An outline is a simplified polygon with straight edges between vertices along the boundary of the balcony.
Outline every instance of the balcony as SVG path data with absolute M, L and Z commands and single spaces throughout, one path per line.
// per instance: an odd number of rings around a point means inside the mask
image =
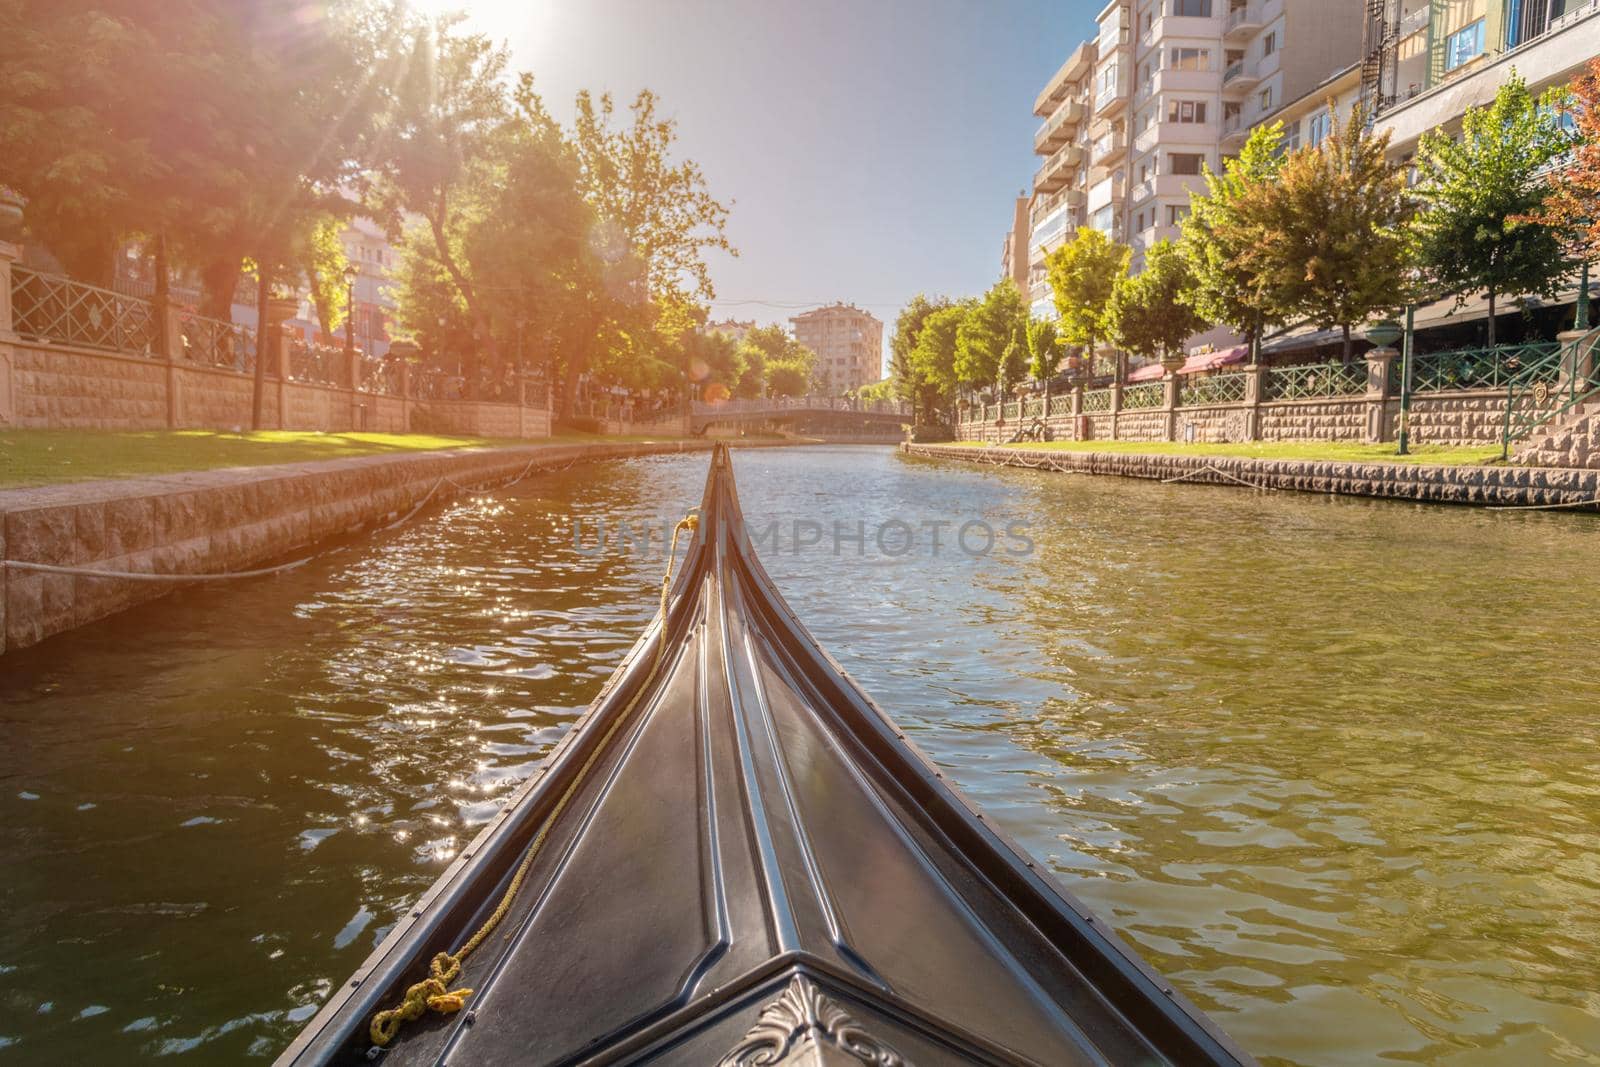
M 1399 23 L 1397 39 L 1402 40 L 1416 33 L 1424 30 L 1428 27 L 1431 8 L 1427 3 L 1415 10 L 1403 15 Z
M 1059 148 L 1074 137 L 1086 111 L 1082 98 L 1071 98 L 1064 102 L 1046 123 L 1042 125 L 1036 136 L 1034 153 L 1044 155 Z
M 1082 162 L 1084 155 L 1083 146 L 1076 144 L 1068 144 L 1059 150 L 1045 162 L 1036 174 L 1034 182 L 1035 192 L 1054 193 L 1068 184 L 1075 170 Z
M 1224 92 L 1246 91 L 1258 84 L 1261 78 L 1257 70 L 1256 64 L 1241 58 L 1229 64 L 1224 70 L 1222 85 Z
M 1127 138 L 1124 129 L 1115 129 L 1097 138 L 1090 149 L 1090 163 L 1097 167 L 1106 166 L 1125 155 L 1127 148 Z
M 1224 38 L 1228 40 L 1247 39 L 1266 25 L 1261 3 L 1247 3 L 1232 7 L 1227 14 L 1224 25 Z
M 1218 126 L 1213 122 L 1198 123 L 1158 122 L 1152 124 L 1138 134 L 1133 145 L 1134 152 L 1142 155 L 1158 148 L 1180 150 L 1202 150 L 1216 144 L 1219 134 Z
M 1224 152 L 1234 152 L 1241 148 L 1247 139 L 1249 131 L 1248 127 L 1244 124 L 1241 111 L 1224 116 L 1221 125 L 1220 146 Z

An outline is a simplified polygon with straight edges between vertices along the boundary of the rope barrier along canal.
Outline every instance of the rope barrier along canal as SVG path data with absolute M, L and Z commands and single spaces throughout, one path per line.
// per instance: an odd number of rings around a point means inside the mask
M 1243 486 L 1265 491 L 1279 491 L 1276 487 L 1238 477 L 1211 464 L 1207 464 L 1202 468 L 1174 477 L 1162 479 L 1161 484 L 1174 484 L 1188 481 L 1202 476 L 1209 473 Z
M 666 642 L 666 617 L 675 555 L 680 533 L 698 529 L 698 509 L 692 509 L 674 528 L 661 590 L 657 644 L 649 672 L 627 705 L 620 711 L 541 824 L 494 911 L 468 940 L 453 952 L 438 952 L 429 962 L 429 977 L 408 987 L 399 1005 L 374 1013 L 368 1032 L 373 1045 L 383 1049 L 392 1042 L 406 1022 L 420 1018 L 429 1011 L 447 1015 L 459 1011 L 475 990 L 467 987 L 449 988 L 460 975 L 466 960 L 492 933 L 510 911 L 551 828 L 584 782 L 618 730 L 630 719 L 633 711 L 655 680 L 662 664 Z
M 56 565 L 6 559 L 0 561 L 0 568 L 24 572 L 139 582 L 195 583 L 242 580 L 273 575 L 296 569 L 340 549 L 342 544 L 292 561 L 268 567 L 247 570 L 196 574 L 164 573 L 107 570 L 99 568 Z M 446 483 L 464 492 L 479 490 L 478 486 L 465 485 L 447 476 L 441 476 L 421 499 L 405 515 L 373 531 L 386 532 L 404 524 L 416 516 Z M 536 457 L 512 480 L 488 488 L 493 492 L 514 486 L 527 478 L 540 458 Z M 561 467 L 551 468 L 545 473 L 560 473 L 573 467 L 583 457 L 577 457 Z

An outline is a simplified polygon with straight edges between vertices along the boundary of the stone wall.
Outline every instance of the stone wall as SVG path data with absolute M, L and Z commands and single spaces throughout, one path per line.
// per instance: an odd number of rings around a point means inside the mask
M 254 377 L 237 371 L 176 361 L 24 341 L 8 343 L 0 373 L 0 428 L 127 430 L 178 428 L 234 430 L 251 425 Z M 264 381 L 263 426 L 273 429 L 333 432 L 429 432 L 505 438 L 550 437 L 550 415 L 545 409 L 500 403 L 461 401 L 421 401 L 318 384 L 282 380 L 270 374 Z
M 1203 407 L 1181 408 L 1176 413 L 1175 437 L 1178 441 L 1202 443 L 1238 442 L 1251 440 L 1247 413 L 1241 404 Z
M 1460 445 L 1498 444 L 1503 435 L 1507 395 L 1505 390 L 1465 391 L 1458 393 L 1415 394 L 1411 399 L 1409 417 L 1409 440 L 1418 444 Z M 1392 424 L 1391 435 L 1398 429 L 1398 401 L 1387 414 Z
M 1115 435 L 1117 440 L 1150 442 L 1165 441 L 1169 439 L 1167 412 L 1163 409 L 1140 409 L 1131 411 L 1123 411 L 1117 417 L 1115 425 Z
M 1559 506 L 1576 510 L 1600 511 L 1600 470 L 1471 465 L 1462 466 L 1342 461 L 1311 461 L 1137 453 L 1114 453 L 1017 448 L 987 448 L 907 443 L 901 446 L 906 454 L 935 459 L 950 459 L 1037 470 L 1110 475 L 1164 481 L 1182 478 L 1182 485 L 1210 485 L 1236 489 L 1252 487 L 1442 503 L 1499 506 Z M 1593 417 L 1600 424 L 1599 407 Z
M 1256 439 L 1264 441 L 1363 441 L 1366 436 L 1366 402 L 1362 397 L 1269 402 L 1261 404 Z
M 534 464 L 535 470 L 586 460 L 708 448 L 708 441 L 675 441 L 650 444 L 551 445 L 374 456 L 309 464 L 219 470 L 0 491 L 0 560 L 68 567 L 155 574 L 201 574 L 254 569 L 303 554 L 321 542 L 389 521 L 414 507 L 437 487 L 436 501 L 459 493 L 444 477 L 470 487 L 498 484 Z M 173 591 L 168 583 L 45 573 L 0 566 L 0 650 L 17 649 Z
M 28 428 L 88 428 L 126 430 L 165 427 L 167 418 L 167 374 L 164 362 L 153 359 L 17 342 L 13 348 L 11 382 L 12 425 Z

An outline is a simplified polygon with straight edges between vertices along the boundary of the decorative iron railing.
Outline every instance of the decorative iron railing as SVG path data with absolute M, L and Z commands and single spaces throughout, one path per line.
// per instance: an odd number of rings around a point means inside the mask
M 1265 371 L 1263 383 L 1263 400 L 1292 400 L 1352 396 L 1364 394 L 1367 383 L 1366 364 L 1323 363 L 1280 367 L 1270 367 Z
M 1528 359 L 1510 378 L 1507 384 L 1507 400 L 1502 433 L 1502 458 L 1509 458 L 1512 445 L 1600 393 L 1600 366 L 1594 358 L 1600 351 L 1600 328 L 1595 328 L 1565 347 L 1557 345 L 1556 350 Z
M 1072 395 L 1068 394 L 1055 394 L 1049 397 L 1047 408 L 1047 414 L 1053 416 L 1070 415 L 1072 411 Z
M 1045 399 L 1042 395 L 1028 398 L 1023 402 L 1023 418 L 1043 417 L 1045 413 Z
M 313 345 L 302 342 L 292 342 L 290 348 L 289 357 L 289 378 L 295 381 L 328 385 L 343 384 L 343 376 L 340 372 L 345 356 L 342 350 L 319 345 Z
M 245 373 L 253 373 L 256 347 L 255 331 L 240 325 L 211 318 L 187 310 L 180 313 L 179 322 L 184 359 L 189 362 Z
M 1535 342 L 1523 344 L 1458 349 L 1415 355 L 1412 361 L 1412 389 L 1414 393 L 1480 389 L 1499 389 L 1508 387 L 1513 377 L 1525 368 L 1537 364 L 1545 367 L 1545 358 L 1559 351 L 1559 342 Z M 1396 360 L 1391 366 L 1395 387 L 1403 368 Z M 1556 370 L 1549 369 L 1549 380 L 1554 380 Z
M 1204 376 L 1187 376 L 1180 378 L 1180 404 L 1184 406 L 1199 406 L 1242 403 L 1246 398 L 1250 374 L 1239 372 Z
M 1102 413 L 1111 411 L 1112 405 L 1112 389 L 1089 390 L 1083 393 L 1081 411 L 1086 414 Z
M 124 354 L 152 356 L 158 352 L 160 329 L 152 303 L 62 277 L 43 274 L 14 265 L 11 270 L 12 286 L 12 329 L 23 338 L 119 352 Z
M 1160 407 L 1165 403 L 1166 387 L 1164 383 L 1142 383 L 1124 387 L 1122 398 L 1122 409 L 1127 410 L 1147 409 Z
M 369 360 L 363 362 L 361 379 L 359 389 L 365 392 L 386 395 L 399 395 L 401 391 L 401 366 L 393 360 Z

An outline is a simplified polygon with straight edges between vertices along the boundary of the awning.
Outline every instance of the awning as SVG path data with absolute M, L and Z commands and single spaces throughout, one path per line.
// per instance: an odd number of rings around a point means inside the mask
M 1247 361 L 1249 352 L 1247 346 L 1236 346 L 1231 348 L 1190 356 L 1179 369 L 1178 374 L 1196 374 Z M 1126 380 L 1130 383 L 1159 380 L 1165 376 L 1164 368 L 1157 363 L 1145 366 L 1129 373 Z

